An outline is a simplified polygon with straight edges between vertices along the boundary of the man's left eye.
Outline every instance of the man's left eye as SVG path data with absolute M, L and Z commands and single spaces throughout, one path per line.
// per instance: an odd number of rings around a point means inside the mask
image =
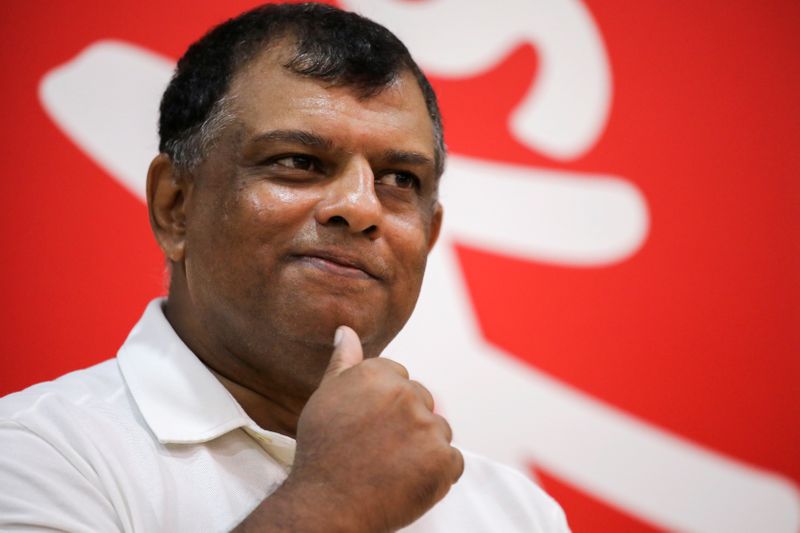
M 391 172 L 380 176 L 375 180 L 381 184 L 388 185 L 404 189 L 408 189 L 419 188 L 419 179 L 412 174 L 405 172 Z
M 273 161 L 274 163 L 287 168 L 302 170 L 317 170 L 317 162 L 311 157 L 303 155 L 293 155 L 289 156 L 284 156 Z

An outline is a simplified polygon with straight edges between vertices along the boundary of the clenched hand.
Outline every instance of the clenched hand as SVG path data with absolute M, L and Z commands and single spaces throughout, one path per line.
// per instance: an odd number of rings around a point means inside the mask
M 444 497 L 463 472 L 463 459 L 459 451 L 451 446 L 452 431 L 443 417 L 433 413 L 433 397 L 420 383 L 410 380 L 404 366 L 388 359 L 378 358 L 364 360 L 359 338 L 352 329 L 343 326 L 338 329 L 333 354 L 320 386 L 310 398 L 301 414 L 298 424 L 295 462 L 291 473 L 283 485 L 241 524 L 237 531 L 323 531 L 372 532 L 393 531 L 413 522 Z

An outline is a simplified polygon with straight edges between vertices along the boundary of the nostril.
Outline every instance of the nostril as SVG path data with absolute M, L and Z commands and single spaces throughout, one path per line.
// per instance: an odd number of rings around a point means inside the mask
M 330 224 L 337 225 L 342 225 L 347 226 L 349 225 L 347 221 L 344 217 L 337 215 L 332 217 L 328 220 L 329 225 Z

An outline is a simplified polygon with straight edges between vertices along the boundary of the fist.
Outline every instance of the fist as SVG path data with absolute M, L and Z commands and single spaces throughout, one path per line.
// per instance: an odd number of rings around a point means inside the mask
M 364 360 L 360 341 L 353 329 L 343 326 L 338 329 L 330 362 L 319 387 L 310 398 L 298 421 L 295 464 L 287 483 L 314 487 L 314 493 L 334 504 L 331 528 L 352 531 L 393 531 L 416 520 L 444 496 L 463 471 L 463 459 L 459 451 L 451 446 L 452 432 L 446 420 L 433 412 L 433 397 L 419 382 L 410 380 L 406 369 L 396 362 L 381 358 Z

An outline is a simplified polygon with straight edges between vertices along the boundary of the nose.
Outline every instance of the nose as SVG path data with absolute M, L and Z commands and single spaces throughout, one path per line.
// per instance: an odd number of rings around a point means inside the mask
M 354 158 L 330 181 L 323 199 L 317 206 L 316 217 L 319 224 L 331 226 L 339 225 L 346 228 L 353 233 L 363 233 L 375 239 L 379 232 L 379 223 L 382 211 L 382 207 L 375 191 L 375 177 L 369 164 L 366 160 Z

